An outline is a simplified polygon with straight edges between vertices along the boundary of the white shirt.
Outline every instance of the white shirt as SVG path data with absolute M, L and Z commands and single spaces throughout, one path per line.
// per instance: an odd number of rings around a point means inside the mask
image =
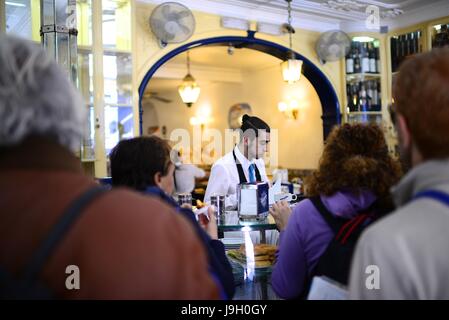
M 179 193 L 189 193 L 193 191 L 195 186 L 195 178 L 201 178 L 205 176 L 205 172 L 201 169 L 192 164 L 181 164 L 179 168 L 176 168 L 175 174 L 176 182 L 176 191 Z
M 236 188 L 240 181 L 236 163 L 234 159 L 232 151 L 216 161 L 212 167 L 205 195 L 204 202 L 210 202 L 210 196 L 213 194 L 222 194 L 226 195 L 226 207 L 236 207 L 237 205 Z M 237 159 L 241 164 L 247 181 L 249 181 L 249 167 L 251 163 L 254 163 L 257 167 L 260 173 L 262 181 L 268 182 L 268 178 L 266 174 L 264 159 L 254 159 L 251 161 L 246 158 L 240 151 L 237 145 L 234 150 Z

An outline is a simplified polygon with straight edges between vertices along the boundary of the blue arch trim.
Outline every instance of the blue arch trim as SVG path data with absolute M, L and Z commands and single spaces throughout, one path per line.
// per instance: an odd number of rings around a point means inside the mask
M 144 77 L 139 87 L 139 123 L 140 135 L 143 131 L 142 116 L 142 98 L 146 87 L 151 78 L 160 67 L 170 59 L 183 52 L 201 46 L 227 46 L 232 45 L 237 48 L 246 48 L 255 50 L 269 54 L 278 58 L 284 60 L 290 49 L 276 43 L 260 39 L 254 38 L 254 32 L 249 31 L 247 37 L 227 36 L 208 38 L 199 40 L 186 44 L 171 51 L 158 60 L 148 71 Z M 340 124 L 341 120 L 340 108 L 337 96 L 330 82 L 320 69 L 309 60 L 296 52 L 294 52 L 296 58 L 303 60 L 303 74 L 311 83 L 318 95 L 322 106 L 323 134 L 324 140 L 328 135 L 334 126 Z

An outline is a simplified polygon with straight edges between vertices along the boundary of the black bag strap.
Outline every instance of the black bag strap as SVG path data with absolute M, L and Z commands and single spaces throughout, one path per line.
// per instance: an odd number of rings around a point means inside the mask
M 42 243 L 38 249 L 32 256 L 28 264 L 25 266 L 23 274 L 23 281 L 30 284 L 35 282 L 49 256 L 53 253 L 60 241 L 69 229 L 84 210 L 83 209 L 94 199 L 108 191 L 108 188 L 101 186 L 96 186 L 91 188 L 90 188 L 80 196 L 74 200 L 61 216 L 55 226 L 51 230 L 46 239 Z
M 343 225 L 345 223 L 349 220 L 337 217 L 336 217 L 326 208 L 321 199 L 320 196 L 315 196 L 308 199 L 310 199 L 310 200 L 326 222 L 335 234 L 338 234 L 339 231 Z
M 235 153 L 234 149 L 233 151 L 233 155 L 236 165 L 239 176 L 240 183 L 246 183 L 248 182 L 244 173 L 243 168 L 241 164 L 237 159 Z M 256 164 L 255 165 L 256 181 L 262 181 L 260 172 Z
M 377 202 L 375 202 L 370 206 L 366 209 L 360 212 L 356 216 L 351 219 L 346 219 L 339 217 L 333 215 L 324 205 L 319 195 L 310 199 L 323 218 L 329 226 L 334 232 L 335 236 L 335 239 L 344 244 L 347 242 L 350 237 L 354 238 L 358 238 L 360 234 L 361 230 L 357 229 L 360 225 L 364 226 L 367 220 L 371 222 L 377 218 L 376 209 L 378 206 Z

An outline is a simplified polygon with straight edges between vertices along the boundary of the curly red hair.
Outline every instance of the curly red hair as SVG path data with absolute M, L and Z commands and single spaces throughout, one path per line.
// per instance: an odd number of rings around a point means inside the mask
M 309 196 L 314 196 L 322 194 L 329 196 L 342 189 L 357 190 L 366 189 L 370 190 L 379 197 L 384 197 L 388 196 L 390 187 L 396 183 L 400 178 L 401 174 L 400 164 L 389 155 L 388 148 L 382 131 L 377 125 L 371 124 L 344 124 L 343 126 L 337 127 L 332 131 L 328 138 L 320 161 L 318 170 L 313 173 L 306 181 L 306 194 Z

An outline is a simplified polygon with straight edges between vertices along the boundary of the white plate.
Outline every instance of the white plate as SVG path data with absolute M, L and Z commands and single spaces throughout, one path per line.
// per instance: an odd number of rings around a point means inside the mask
M 244 244 L 245 242 L 243 238 L 224 238 L 220 240 L 222 241 L 224 245 L 237 245 Z

